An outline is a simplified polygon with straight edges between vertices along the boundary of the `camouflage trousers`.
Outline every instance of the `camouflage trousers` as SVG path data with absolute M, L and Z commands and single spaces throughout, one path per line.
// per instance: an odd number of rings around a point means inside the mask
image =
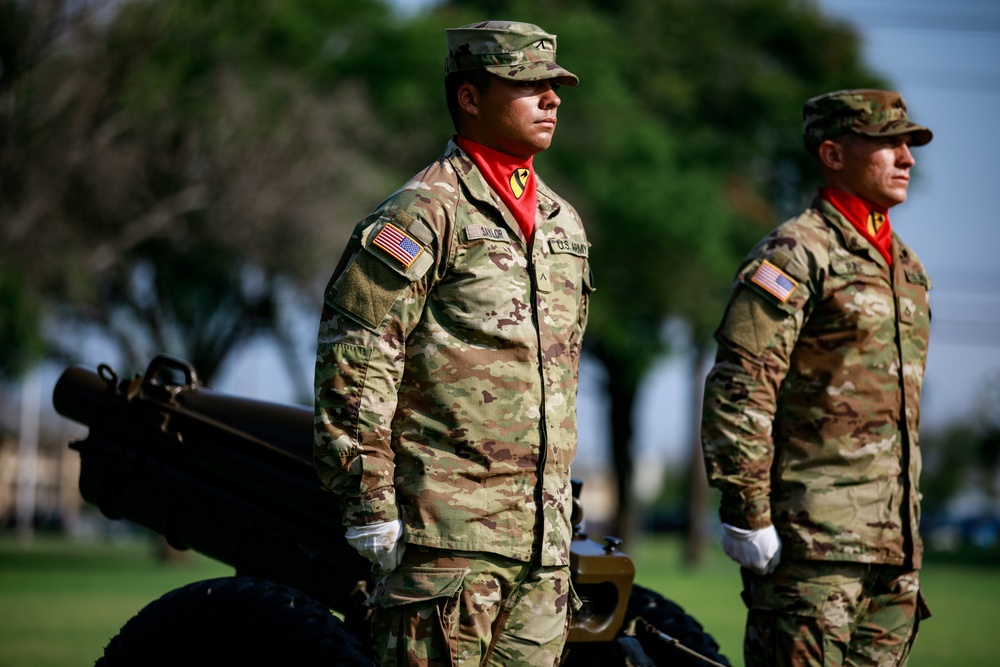
M 369 605 L 374 608 L 373 635 L 378 664 L 384 667 L 444 665 L 454 666 L 501 665 L 533 667 L 554 667 L 558 665 L 568 631 L 571 597 L 568 567 L 541 567 L 491 554 L 456 552 L 407 545 L 401 565 L 378 583 Z
M 746 667 L 790 666 L 795 667 L 892 667 L 905 665 L 917 633 L 920 619 L 930 615 L 919 589 L 918 572 L 898 567 L 845 562 L 793 561 L 781 564 L 772 575 L 759 576 L 743 569 L 744 590 L 742 594 L 748 613 L 744 646 Z

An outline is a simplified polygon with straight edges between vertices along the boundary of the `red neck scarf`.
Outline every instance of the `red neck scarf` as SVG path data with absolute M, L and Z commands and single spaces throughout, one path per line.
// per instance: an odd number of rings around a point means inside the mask
M 820 188 L 819 193 L 821 197 L 832 205 L 876 248 L 890 266 L 892 265 L 891 242 L 892 233 L 887 209 L 876 205 L 862 198 L 835 189 L 825 188 Z
M 526 240 L 530 240 L 533 232 L 537 203 L 536 179 L 532 167 L 533 158 L 521 159 L 500 152 L 457 135 L 454 138 L 459 147 L 469 155 L 493 190 L 497 193 L 515 218 Z

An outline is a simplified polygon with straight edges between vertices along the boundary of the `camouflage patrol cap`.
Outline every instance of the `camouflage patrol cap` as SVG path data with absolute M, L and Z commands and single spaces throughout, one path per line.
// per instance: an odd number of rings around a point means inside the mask
M 501 78 L 518 81 L 533 81 L 557 78 L 563 85 L 576 86 L 579 81 L 577 76 L 555 63 L 556 35 L 546 33 L 536 25 L 518 22 L 486 21 L 446 30 L 446 37 L 448 53 L 445 65 L 446 73 L 483 68 Z
M 870 89 L 850 89 L 833 92 L 810 99 L 803 105 L 803 136 L 806 149 L 812 152 L 825 140 L 849 134 L 873 137 L 885 137 L 911 134 L 911 145 L 918 146 L 929 143 L 933 136 L 930 130 L 909 120 L 904 100 L 898 92 Z

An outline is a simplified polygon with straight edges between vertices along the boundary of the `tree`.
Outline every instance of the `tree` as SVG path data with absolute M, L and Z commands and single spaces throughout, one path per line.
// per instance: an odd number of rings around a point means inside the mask
M 0 3 L 0 233 L 0 241 L 6 250 L 0 257 L 0 336 L 0 378 L 13 378 L 22 374 L 45 355 L 45 343 L 41 331 L 43 309 L 39 302 L 38 286 L 30 282 L 14 259 L 15 239 L 25 232 L 17 219 L 16 211 L 23 201 L 27 178 L 22 166 L 33 148 L 23 133 L 30 116 L 29 107 L 20 96 L 20 84 L 47 58 L 66 24 L 72 21 L 76 15 L 60 0 L 42 0 L 30 7 L 24 3 L 5 0 Z
M 0 292 L 6 303 L 23 304 L 9 336 L 40 349 L 40 324 L 47 312 L 112 338 L 125 352 L 127 365 L 137 367 L 158 351 L 187 356 L 209 380 L 227 355 L 259 331 L 283 336 L 281 314 L 289 295 L 314 287 L 322 266 L 331 267 L 330 249 L 341 248 L 363 204 L 388 180 L 358 142 L 368 106 L 356 83 L 337 76 L 337 62 L 356 35 L 382 20 L 386 10 L 377 2 L 268 2 L 249 7 L 235 0 L 206 3 L 189 0 L 79 5 L 77 13 L 64 14 L 69 2 L 28 3 L 2 0 L 3 11 L 48 37 L 60 27 L 59 40 L 49 37 L 44 52 L 30 38 L 11 43 L 3 63 L 33 63 L 8 69 L 2 107 L 7 119 L 0 183 L 5 186 L 0 229 L 7 255 L 0 271 Z M 330 47 L 336 36 L 345 43 Z
M 947 502 L 964 492 L 974 491 L 995 502 L 1000 499 L 1000 374 L 994 374 L 983 383 L 979 395 L 979 400 L 968 416 L 956 424 L 922 435 L 920 444 L 923 455 L 923 471 L 921 477 L 921 492 L 924 497 L 923 504 L 927 512 L 945 512 Z

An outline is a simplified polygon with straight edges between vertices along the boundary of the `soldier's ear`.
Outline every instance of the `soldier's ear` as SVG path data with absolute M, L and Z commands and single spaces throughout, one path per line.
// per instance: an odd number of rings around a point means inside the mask
M 844 167 L 844 146 L 840 143 L 827 139 L 822 142 L 817 148 L 817 156 L 822 166 L 832 171 L 837 172 L 841 171 Z
M 480 98 L 480 91 L 472 84 L 467 82 L 460 85 L 456 93 L 459 108 L 465 113 L 471 116 L 478 116 L 479 112 Z

